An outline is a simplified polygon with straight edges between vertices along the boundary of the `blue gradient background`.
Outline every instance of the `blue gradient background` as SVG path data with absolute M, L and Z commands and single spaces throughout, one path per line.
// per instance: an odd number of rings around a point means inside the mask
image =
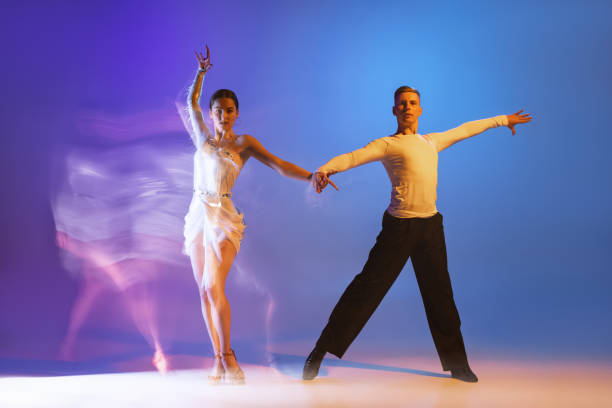
M 145 2 L 10 2 L 3 6 L 0 28 L 3 54 L 1 185 L 0 359 L 52 359 L 65 332 L 78 285 L 60 264 L 49 200 L 54 192 L 53 168 L 58 153 L 82 137 L 75 128 L 85 110 L 120 116 L 172 111 L 179 91 L 191 82 L 197 65 L 192 52 L 208 43 L 214 66 L 207 79 L 203 101 L 218 87 L 236 90 L 241 109 L 236 131 L 255 135 L 272 153 L 308 169 L 396 130 L 391 110 L 393 90 L 404 83 L 422 91 L 421 133 L 445 130 L 466 121 L 525 109 L 535 117 L 512 138 L 508 129 L 494 129 L 440 153 L 438 208 L 444 215 L 450 270 L 469 354 L 495 358 L 505 355 L 529 358 L 608 359 L 612 358 L 611 275 L 606 260 L 612 245 L 609 126 L 612 61 L 612 5 L 605 1 L 491 2 L 487 1 L 385 2 Z M 233 338 L 255 362 L 260 349 L 280 344 L 297 354 L 307 353 L 344 288 L 360 270 L 380 228 L 381 216 L 388 203 L 390 186 L 382 165 L 370 164 L 334 177 L 341 190 L 315 196 L 301 182 L 283 178 L 254 160 L 246 165 L 234 191 L 235 202 L 245 213 L 248 226 L 238 262 L 244 273 L 231 273 L 227 288 L 233 310 Z M 412 269 L 408 265 L 348 354 L 435 354 Z M 160 308 L 159 331 L 169 353 L 206 354 L 209 348 L 187 257 L 183 266 L 173 266 L 154 292 Z M 135 349 L 150 352 L 114 293 L 95 308 L 83 330 L 83 338 L 97 339 L 97 344 L 130 342 Z M 167 143 L 192 151 L 187 133 L 179 130 L 146 139 L 162 149 Z M 264 311 L 272 298 L 275 310 L 268 322 Z M 102 347 L 101 356 L 114 353 Z

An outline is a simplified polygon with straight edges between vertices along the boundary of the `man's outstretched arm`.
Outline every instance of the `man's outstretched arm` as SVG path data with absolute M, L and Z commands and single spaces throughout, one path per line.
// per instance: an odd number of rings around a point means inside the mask
M 377 139 L 367 144 L 365 147 L 351 152 L 334 157 L 318 169 L 312 178 L 312 182 L 317 192 L 321 192 L 326 185 L 331 182 L 328 177 L 334 174 L 345 171 L 358 166 L 375 161 L 381 160 L 385 155 L 388 143 L 381 139 Z M 337 189 L 333 183 L 331 184 Z
M 515 125 L 529 122 L 533 118 L 528 114 L 523 114 L 522 110 L 510 115 L 502 115 L 490 118 L 467 122 L 453 129 L 444 132 L 436 133 L 431 133 L 427 135 L 435 145 L 438 152 L 445 149 L 458 142 L 481 133 L 491 128 L 502 126 L 508 126 L 512 131 L 512 135 L 516 134 Z

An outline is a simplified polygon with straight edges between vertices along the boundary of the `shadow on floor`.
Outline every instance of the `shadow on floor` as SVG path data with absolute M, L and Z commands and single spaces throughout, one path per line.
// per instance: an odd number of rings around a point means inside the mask
M 0 358 L 0 376 L 56 376 L 79 375 L 142 371 L 155 371 L 150 361 L 151 355 L 151 350 L 144 349 L 110 355 L 86 361 L 73 362 L 53 360 L 34 360 L 10 358 Z M 283 374 L 301 380 L 303 366 L 306 356 L 275 353 L 267 355 L 263 350 L 251 350 L 246 347 L 240 361 L 249 364 L 268 366 L 273 367 Z M 328 376 L 328 367 L 342 367 L 381 371 L 404 373 L 432 377 L 449 378 L 449 375 L 417 369 L 389 366 L 327 358 L 323 362 L 318 376 L 323 377 Z M 201 361 L 201 357 L 213 357 L 203 353 L 202 347 L 190 346 L 183 343 L 179 349 L 170 350 L 168 356 L 171 360 L 173 355 L 193 356 L 195 361 Z M 186 369 L 195 368 L 186 361 L 176 364 L 171 364 L 172 369 Z M 121 364 L 135 360 L 138 363 L 129 365 Z
M 389 366 L 373 364 L 326 358 L 323 362 L 318 376 L 327 376 L 328 372 L 327 367 L 338 367 L 357 368 L 371 370 L 405 373 L 431 377 L 446 378 L 450 378 L 450 375 L 416 369 Z M 273 353 L 271 356 L 271 361 L 270 365 L 275 368 L 283 374 L 291 377 L 301 379 L 302 371 L 306 356 L 302 356 L 285 354 Z

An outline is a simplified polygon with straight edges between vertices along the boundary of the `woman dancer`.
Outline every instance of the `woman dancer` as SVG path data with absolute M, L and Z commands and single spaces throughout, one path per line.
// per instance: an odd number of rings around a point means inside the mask
M 209 105 L 209 115 L 214 125 L 214 133 L 210 132 L 205 123 L 199 103 L 204 76 L 211 67 L 209 50 L 206 45 L 207 56 L 196 52 L 199 68 L 187 100 L 189 119 L 188 129 L 196 148 L 194 159 L 194 193 L 185 222 L 185 251 L 190 257 L 195 278 L 200 290 L 202 312 L 215 354 L 214 365 L 208 378 L 211 383 L 216 384 L 224 380 L 233 384 L 244 384 L 244 375 L 230 346 L 230 307 L 225 294 L 225 282 L 235 256 L 239 250 L 244 228 L 243 215 L 235 208 L 231 199 L 231 190 L 244 164 L 251 156 L 285 176 L 307 181 L 311 179 L 311 173 L 268 152 L 258 140 L 249 135 L 236 135 L 233 130 L 234 123 L 239 114 L 238 100 L 234 92 L 226 89 L 217 90 L 211 97 Z

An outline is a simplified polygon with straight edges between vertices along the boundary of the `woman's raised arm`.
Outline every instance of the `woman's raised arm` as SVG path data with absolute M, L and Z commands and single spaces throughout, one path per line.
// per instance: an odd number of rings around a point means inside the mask
M 193 83 L 189 91 L 187 103 L 191 125 L 193 128 L 193 133 L 196 137 L 193 141 L 197 148 L 199 148 L 205 139 L 210 138 L 211 134 L 204 120 L 202 110 L 200 106 L 199 101 L 201 94 L 204 76 L 212 66 L 210 62 L 210 54 L 208 46 L 206 46 L 206 57 L 201 53 L 195 52 L 199 64 L 199 68 Z

